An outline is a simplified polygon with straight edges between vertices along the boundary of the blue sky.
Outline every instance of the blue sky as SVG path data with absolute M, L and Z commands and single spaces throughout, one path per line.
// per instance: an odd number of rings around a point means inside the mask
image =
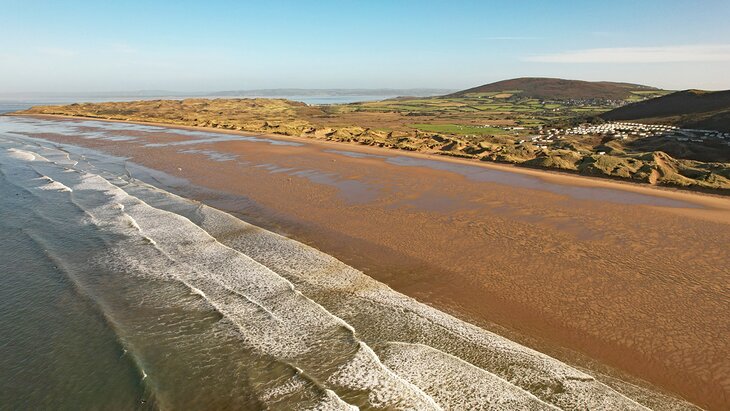
M 273 1 L 64 1 L 0 0 L 0 92 L 77 91 L 120 91 L 152 89 L 199 91 L 265 88 L 406 88 L 415 87 L 462 88 L 518 76 L 541 76 L 634 82 L 674 89 L 693 88 L 730 89 L 730 1 L 507 1 Z

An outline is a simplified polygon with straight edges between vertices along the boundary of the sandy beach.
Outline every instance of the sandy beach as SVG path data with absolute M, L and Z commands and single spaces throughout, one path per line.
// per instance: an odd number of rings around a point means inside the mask
M 100 150 L 179 178 L 182 182 L 161 181 L 169 190 L 232 213 L 252 223 L 286 235 L 317 248 L 412 297 L 488 329 L 495 330 L 569 362 L 635 376 L 708 409 L 727 409 L 730 399 L 730 198 L 526 169 L 345 144 L 275 136 L 240 137 L 240 133 L 195 129 L 215 134 L 203 138 L 182 128 L 159 131 L 105 131 L 102 139 L 59 133 L 43 133 L 30 136 Z M 89 133 L 100 132 L 102 128 L 79 119 L 55 118 L 58 122 Z

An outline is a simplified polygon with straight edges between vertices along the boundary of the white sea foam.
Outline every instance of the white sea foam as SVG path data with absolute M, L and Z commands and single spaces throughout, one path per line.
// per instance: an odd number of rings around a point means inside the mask
M 51 190 L 60 191 L 70 192 L 74 191 L 70 188 L 59 182 L 55 181 L 49 183 L 39 187 L 38 188 L 42 190 Z
M 307 374 L 314 372 L 321 378 L 329 375 L 328 369 L 318 370 L 323 355 L 330 356 L 331 368 L 340 367 L 337 381 L 350 381 L 347 386 L 334 384 L 333 389 L 342 388 L 354 389 L 357 377 L 346 378 L 347 370 L 362 372 L 356 368 L 342 368 L 342 363 L 350 360 L 348 352 L 366 352 L 369 357 L 367 376 L 371 382 L 366 388 L 369 400 L 391 405 L 410 404 L 417 409 L 433 403 L 425 394 L 384 367 L 368 347 L 354 336 L 352 327 L 295 289 L 292 283 L 250 258 L 222 244 L 184 217 L 154 208 L 118 188 L 99 175 L 85 174 L 74 189 L 80 192 L 92 190 L 102 192 L 109 199 L 106 204 L 87 209 L 98 221 L 105 221 L 104 228 L 124 229 L 124 224 L 117 226 L 114 221 L 136 221 L 132 227 L 137 234 L 153 239 L 170 260 L 156 262 L 147 255 L 143 261 L 132 262 L 137 256 L 126 253 L 121 261 L 110 259 L 109 263 L 147 275 L 157 276 L 162 272 L 174 275 L 200 292 L 213 307 L 236 325 L 246 343 L 263 353 L 298 364 Z M 324 343 L 329 353 L 319 351 Z M 128 245 L 121 244 L 121 249 L 132 248 Z M 124 206 L 123 213 L 117 203 Z
M 392 374 L 394 378 L 388 379 L 383 379 L 378 370 L 383 366 L 376 354 L 364 343 L 360 343 L 359 349 L 355 356 L 348 362 L 342 365 L 328 380 L 330 384 L 350 390 L 369 392 L 368 398 L 371 405 L 378 408 L 395 409 L 434 410 L 442 409 L 436 402 L 419 388 L 386 368 L 389 374 Z M 403 396 L 403 392 L 407 392 L 411 395 Z
M 40 177 L 33 180 L 40 180 L 46 183 L 37 187 L 37 188 L 43 190 L 63 191 L 68 192 L 72 192 L 73 190 L 62 183 L 58 182 L 47 176 L 44 175 Z
M 286 395 L 291 394 L 304 388 L 306 382 L 296 374 L 284 382 L 274 387 L 267 389 L 259 396 L 260 400 L 266 402 L 270 402 L 277 397 L 281 397 Z
M 121 214 L 129 220 L 129 225 L 138 231 L 142 231 L 140 227 L 136 221 L 133 217 L 125 213 L 123 214 Z M 124 205 L 120 204 L 122 207 L 122 211 L 123 209 Z M 113 205 L 113 207 L 116 207 L 116 205 Z
M 306 390 L 311 383 L 297 373 L 285 381 L 264 390 L 259 396 L 259 400 L 263 403 L 273 405 L 289 396 L 295 395 Z M 333 391 L 328 389 L 318 391 L 317 399 L 314 404 L 300 405 L 292 409 L 303 410 L 332 411 L 338 411 L 342 410 L 349 411 L 357 410 L 358 408 L 346 403 Z
M 564 408 L 643 409 L 639 404 L 597 381 L 591 376 L 550 357 L 462 321 L 402 295 L 328 255 L 297 242 L 253 226 L 217 210 L 184 199 L 142 183 L 89 172 L 64 173 L 63 167 L 52 165 L 59 173 L 47 172 L 81 195 L 75 201 L 90 217 L 87 222 L 107 231 L 125 235 L 99 263 L 120 272 L 153 278 L 171 278 L 181 282 L 222 315 L 245 347 L 288 364 L 296 371 L 296 379 L 279 381 L 265 389 L 261 397 L 273 402 L 304 389 L 319 398 L 310 409 L 353 409 L 351 404 L 398 409 L 465 409 L 481 404 L 481 409 L 537 409 Z M 36 161 L 37 157 L 31 150 L 7 151 L 6 155 L 16 160 Z M 142 245 L 140 238 L 154 246 Z
M 298 410 L 307 411 L 334 411 L 338 410 L 351 411 L 357 411 L 358 407 L 348 404 L 338 397 L 335 392 L 327 388 L 321 402 L 311 407 L 305 407 L 297 408 Z
M 190 287 L 191 291 L 195 292 L 207 301 L 233 300 L 220 303 L 226 308 L 236 309 L 241 298 L 259 307 L 270 315 L 271 311 L 263 304 L 215 281 L 213 272 L 201 272 L 199 267 L 193 267 L 175 262 L 173 257 L 182 251 L 175 248 L 201 244 L 205 246 L 212 245 L 223 248 L 234 254 L 240 254 L 219 244 L 210 236 L 201 241 L 189 242 L 184 235 L 176 238 L 174 243 L 167 241 L 165 245 L 173 247 L 164 251 L 160 246 L 150 247 L 141 247 L 138 243 L 139 238 L 147 239 L 154 244 L 154 240 L 143 231 L 144 225 L 136 222 L 140 212 L 150 212 L 148 219 L 140 218 L 147 223 L 162 215 L 172 215 L 177 224 L 183 223 L 184 219 L 166 212 L 154 210 L 124 193 L 98 176 L 88 173 L 68 175 L 60 168 L 53 170 L 47 170 L 49 175 L 42 175 L 29 164 L 22 168 L 23 173 L 14 175 L 22 186 L 35 187 L 38 181 L 46 184 L 55 180 L 50 176 L 58 178 L 80 190 L 76 205 L 91 217 L 87 222 L 114 234 L 113 238 L 119 238 L 118 234 L 126 234 L 127 241 L 123 239 L 111 252 L 117 254 L 113 257 L 128 261 L 135 261 L 140 264 L 135 273 L 159 277 L 168 275 L 170 270 L 179 277 L 186 277 L 197 280 L 199 287 Z M 300 405 L 306 409 L 341 410 L 353 409 L 332 391 L 318 385 L 302 371 L 298 378 L 304 383 L 293 398 L 301 398 Z M 88 261 L 92 265 L 105 264 L 110 267 L 123 262 L 113 258 L 107 262 L 103 257 L 97 260 Z M 272 408 L 282 408 L 284 403 L 290 405 L 288 396 L 284 396 L 280 405 L 272 399 Z M 284 288 L 301 299 L 306 299 L 294 291 L 291 284 L 282 279 L 285 284 Z M 147 380 L 147 366 L 156 366 L 152 363 L 138 369 L 142 379 Z M 256 344 L 261 355 L 266 357 L 271 355 L 264 345 Z M 210 297 L 200 289 L 207 287 L 214 290 L 214 298 Z M 275 380 L 265 385 L 274 390 L 279 383 Z M 246 317 L 239 312 L 224 318 L 230 319 L 238 315 Z M 200 232 L 203 231 L 188 222 L 189 227 Z M 178 270 L 186 271 L 189 267 L 191 271 L 182 276 Z M 255 339 L 250 337 L 248 346 L 252 346 Z M 172 259 L 172 265 L 169 260 L 161 259 L 162 255 Z M 161 398 L 157 400 L 169 402 L 170 398 Z M 6 166 L 0 155 L 0 166 Z M 314 310 L 319 310 L 326 314 L 321 308 L 314 307 Z M 147 304 L 135 300 L 134 304 Z M 282 329 L 286 330 L 287 324 L 282 324 Z M 262 366 L 271 362 L 264 360 Z M 155 250 L 152 254 L 144 250 Z M 254 385 L 254 392 L 260 388 Z M 265 374 L 266 370 L 262 368 L 261 372 Z M 69 220 L 69 225 L 75 224 Z M 180 232 L 185 232 L 184 226 Z M 151 323 L 152 327 L 159 326 Z
M 191 291 L 195 294 L 201 296 L 202 298 L 207 300 L 208 299 L 204 292 L 195 287 L 191 286 L 190 287 Z
M 23 150 L 12 148 L 8 149 L 7 149 L 9 157 L 21 160 L 32 161 L 36 160 L 36 155 L 30 152 Z
M 350 324 L 367 338 L 431 345 L 446 354 L 465 359 L 476 367 L 486 370 L 556 406 L 569 408 L 578 404 L 609 405 L 626 409 L 643 409 L 640 405 L 597 381 L 591 376 L 543 354 L 520 345 L 497 335 L 475 327 L 396 292 L 333 258 L 309 247 L 245 223 L 217 210 L 191 203 L 186 207 L 183 200 L 158 190 L 127 186 L 127 190 L 154 202 L 158 206 L 166 206 L 193 219 L 198 224 L 233 248 L 240 250 L 296 283 L 303 292 L 316 300 L 321 296 L 339 295 L 341 300 L 325 305 L 328 310 Z
M 497 376 L 456 357 L 422 344 L 388 343 L 378 350 L 381 359 L 385 365 L 415 385 L 420 387 L 444 409 L 473 410 L 500 410 L 504 409 L 517 410 L 558 410 L 558 408 L 542 401 L 532 394 Z

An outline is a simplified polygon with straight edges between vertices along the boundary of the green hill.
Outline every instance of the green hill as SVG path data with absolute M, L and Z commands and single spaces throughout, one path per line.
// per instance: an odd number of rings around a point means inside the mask
M 652 97 L 665 94 L 663 90 L 643 85 L 612 82 L 595 82 L 549 78 L 536 78 L 526 77 L 500 81 L 456 92 L 447 97 L 462 97 L 470 95 L 501 93 L 512 94 L 520 97 L 550 100 L 629 100 L 646 97 Z

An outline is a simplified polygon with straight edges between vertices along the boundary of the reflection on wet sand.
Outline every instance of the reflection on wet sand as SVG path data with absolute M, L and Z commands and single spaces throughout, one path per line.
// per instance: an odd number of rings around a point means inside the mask
M 474 181 L 496 183 L 510 186 L 549 191 L 554 193 L 566 195 L 576 199 L 598 201 L 606 201 L 627 204 L 639 204 L 672 207 L 694 208 L 698 206 L 691 203 L 629 192 L 616 189 L 589 187 L 572 186 L 550 183 L 535 177 L 522 175 L 511 172 L 490 169 L 474 166 L 413 157 L 374 155 L 337 150 L 327 150 L 327 152 L 335 153 L 355 158 L 377 158 L 382 159 L 391 164 L 408 167 L 426 167 L 436 170 L 453 172 Z
M 170 190 L 204 200 L 244 217 L 255 224 L 283 232 L 335 256 L 408 295 L 485 326 L 495 323 L 530 338 L 545 349 L 564 347 L 643 378 L 705 406 L 721 409 L 730 397 L 730 270 L 730 199 L 658 190 L 588 179 L 406 155 L 394 155 L 369 148 L 296 140 L 297 145 L 276 145 L 260 140 L 193 135 L 194 131 L 128 126 L 121 123 L 58 121 L 53 132 L 35 130 L 19 118 L 16 132 L 99 149 L 188 180 L 192 184 L 222 193 L 220 202 L 208 194 L 201 195 L 183 184 Z M 197 140 L 194 144 L 165 145 L 161 143 Z M 211 157 L 212 152 L 225 156 L 227 162 Z

